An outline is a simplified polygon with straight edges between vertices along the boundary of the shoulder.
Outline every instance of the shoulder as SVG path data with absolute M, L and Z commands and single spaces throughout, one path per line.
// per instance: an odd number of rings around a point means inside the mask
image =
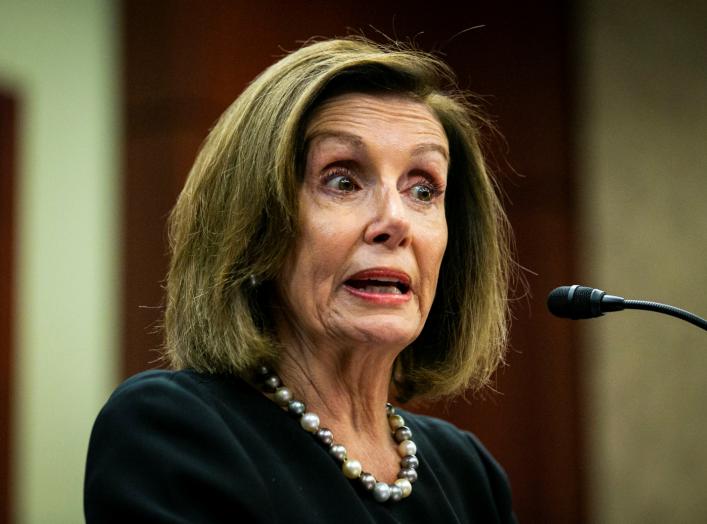
M 139 373 L 127 379 L 117 387 L 106 403 L 106 407 L 131 401 L 147 400 L 153 394 L 157 394 L 156 400 L 169 400 L 170 397 L 189 396 L 203 397 L 205 392 L 210 388 L 214 381 L 214 376 L 203 374 L 188 370 L 177 371 L 159 370 L 152 370 Z
M 453 454 L 457 456 L 461 453 L 483 463 L 487 462 L 502 471 L 501 467 L 477 437 L 473 433 L 460 429 L 450 422 L 434 417 L 416 414 L 408 411 L 398 410 L 408 424 L 414 427 L 416 436 L 420 435 L 434 443 L 435 452 L 442 454 Z
M 239 416 L 238 409 L 247 410 L 251 404 L 261 400 L 254 390 L 238 377 L 227 375 L 215 375 L 187 370 L 174 371 L 162 370 L 149 370 L 130 377 L 117 387 L 98 415 L 96 426 L 105 423 L 120 423 L 126 418 L 133 419 L 148 416 L 150 422 L 161 419 L 188 419 L 192 424 L 198 421 L 216 423 L 220 420 L 227 422 L 231 418 Z
M 93 449 L 105 440 L 110 441 L 118 440 L 116 435 L 121 435 L 120 446 L 126 440 L 135 445 L 148 438 L 153 442 L 162 440 L 161 445 L 168 446 L 176 441 L 173 435 L 179 435 L 182 445 L 190 439 L 199 439 L 201 435 L 208 434 L 212 443 L 218 443 L 220 436 L 224 436 L 224 442 L 233 442 L 233 425 L 243 422 L 240 410 L 247 410 L 258 398 L 246 384 L 236 377 L 203 374 L 188 370 L 180 371 L 152 370 L 134 375 L 118 386 L 99 413 L 92 432 L 91 443 Z
M 204 502 L 205 513 L 192 514 L 196 521 L 219 521 L 206 518 L 213 508 L 227 500 L 245 500 L 242 510 L 245 514 L 250 514 L 252 504 L 264 502 L 263 495 L 266 491 L 256 466 L 245 453 L 233 428 L 239 421 L 237 416 L 228 416 L 223 407 L 226 395 L 238 395 L 240 380 L 186 371 L 147 371 L 130 378 L 116 389 L 98 415 L 90 438 L 85 477 L 84 501 L 87 521 L 114 522 L 148 517 L 163 518 L 177 511 L 185 515 L 197 510 L 184 504 L 186 499 L 195 496 Z M 232 477 L 232 470 L 248 477 L 249 483 L 226 483 L 222 479 Z
M 214 389 L 213 380 L 209 380 L 208 376 L 188 371 L 179 371 L 151 370 L 131 377 L 117 387 L 99 413 L 93 431 L 95 439 L 104 436 L 112 438 L 111 434 L 105 431 L 114 431 L 129 426 L 134 436 L 142 431 L 153 432 L 164 424 L 174 425 L 187 418 L 192 421 L 213 419 L 211 423 L 217 423 L 214 411 Z
M 500 522 L 515 522 L 512 510 L 510 485 L 505 471 L 483 444 L 472 432 L 465 431 L 446 421 L 433 417 L 415 414 L 402 410 L 398 410 L 413 431 L 413 439 L 418 445 L 419 457 L 424 460 L 448 492 L 462 500 L 474 501 L 478 508 L 481 501 L 490 503 L 494 512 Z

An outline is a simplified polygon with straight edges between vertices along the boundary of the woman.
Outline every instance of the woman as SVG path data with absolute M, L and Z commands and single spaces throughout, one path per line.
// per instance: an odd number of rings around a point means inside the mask
M 91 438 L 85 483 L 85 509 L 88 522 L 504 522 L 513 520 L 506 475 L 474 437 L 442 421 L 412 414 L 385 404 L 391 394 L 400 399 L 437 398 L 484 385 L 502 357 L 506 334 L 507 248 L 505 220 L 479 150 L 476 116 L 454 85 L 450 71 L 433 57 L 396 46 L 382 47 L 360 38 L 315 43 L 286 56 L 259 76 L 221 117 L 204 144 L 170 218 L 172 258 L 167 281 L 166 356 L 175 371 L 149 371 L 133 377 L 118 388 L 99 415 Z

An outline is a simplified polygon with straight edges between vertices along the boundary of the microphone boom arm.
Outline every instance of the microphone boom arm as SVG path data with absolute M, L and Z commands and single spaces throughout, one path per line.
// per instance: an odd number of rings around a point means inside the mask
M 640 300 L 624 300 L 624 309 L 631 309 L 651 311 L 669 315 L 686 321 L 707 331 L 707 320 L 704 319 L 688 311 L 669 305 L 656 302 Z

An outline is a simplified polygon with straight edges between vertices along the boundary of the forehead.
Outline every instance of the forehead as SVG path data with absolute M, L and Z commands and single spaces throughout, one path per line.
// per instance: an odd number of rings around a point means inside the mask
M 402 95 L 384 94 L 378 95 L 355 93 L 348 93 L 328 99 L 315 109 L 306 128 L 306 140 L 309 142 L 319 136 L 341 131 L 357 134 L 364 137 L 384 134 L 393 129 L 404 132 L 415 140 L 438 143 L 444 150 L 448 150 L 448 141 L 442 124 L 428 106 L 416 100 Z

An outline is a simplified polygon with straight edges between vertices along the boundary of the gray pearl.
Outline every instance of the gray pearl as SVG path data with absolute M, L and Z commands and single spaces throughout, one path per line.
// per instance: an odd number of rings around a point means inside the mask
M 389 417 L 395 414 L 395 410 L 394 406 L 390 403 L 386 403 L 386 413 Z
M 403 495 L 402 491 L 400 487 L 394 484 L 390 486 L 390 500 L 394 502 L 397 502 L 401 500 Z
M 270 369 L 266 366 L 265 365 L 261 365 L 256 368 L 256 371 L 257 375 L 264 378 L 265 377 L 271 373 Z
M 264 380 L 264 384 L 269 390 L 273 391 L 280 386 L 281 383 L 279 377 L 276 375 L 270 375 Z
M 387 483 L 379 482 L 374 485 L 373 491 L 373 495 L 374 499 L 378 502 L 386 502 L 390 497 L 391 488 Z
M 399 443 L 405 440 L 410 440 L 412 437 L 412 432 L 407 426 L 403 426 L 396 429 L 394 436 L 395 440 Z
M 346 450 L 344 446 L 339 444 L 333 444 L 329 450 L 330 454 L 339 461 L 342 462 L 346 459 L 346 454 L 347 454 Z
M 278 387 L 274 395 L 276 403 L 282 406 L 288 406 L 289 402 L 293 400 L 293 394 L 289 388 L 283 387 Z
M 316 434 L 317 438 L 324 444 L 331 445 L 333 441 L 333 434 L 330 429 L 324 428 L 320 428 Z
M 407 455 L 401 459 L 400 464 L 402 469 L 412 468 L 416 470 L 419 466 L 419 459 L 414 455 Z
M 374 486 L 376 485 L 376 481 L 375 477 L 371 474 L 364 471 L 359 478 L 362 485 L 365 490 L 369 491 L 373 490 Z
M 289 402 L 288 406 L 288 410 L 292 413 L 298 415 L 300 415 L 304 413 L 306 409 L 306 407 L 304 403 L 300 401 L 296 400 L 293 400 Z
M 411 468 L 405 468 L 400 470 L 398 474 L 398 478 L 404 478 L 413 483 L 417 480 L 418 476 L 417 472 L 415 469 Z

